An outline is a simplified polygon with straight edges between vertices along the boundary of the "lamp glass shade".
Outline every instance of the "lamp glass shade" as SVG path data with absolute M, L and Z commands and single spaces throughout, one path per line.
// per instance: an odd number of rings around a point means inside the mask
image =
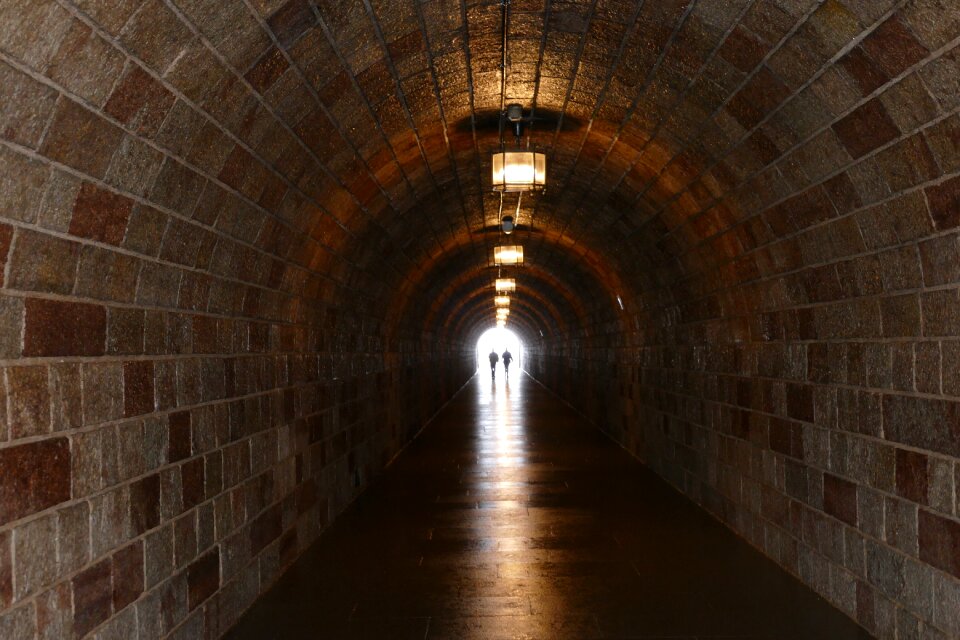
M 523 246 L 498 246 L 494 248 L 494 262 L 498 265 L 514 265 L 523 263 Z
M 492 158 L 492 185 L 494 191 L 509 192 L 515 192 L 533 190 L 541 190 L 545 188 L 546 168 L 546 161 L 545 154 L 529 151 L 496 152 Z
M 494 298 L 495 304 L 498 308 L 501 307 L 509 307 L 510 303 L 510 296 L 497 296 Z
M 511 278 L 497 278 L 495 284 L 496 290 L 498 293 L 505 292 L 512 292 L 516 290 L 516 283 L 515 279 Z

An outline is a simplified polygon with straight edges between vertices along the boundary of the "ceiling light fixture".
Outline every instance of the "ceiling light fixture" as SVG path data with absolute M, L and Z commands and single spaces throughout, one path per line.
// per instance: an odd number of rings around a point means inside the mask
M 506 308 L 498 308 L 496 311 L 496 315 L 497 319 L 505 319 L 509 316 L 510 310 Z
M 510 303 L 510 296 L 496 296 L 494 299 L 496 307 L 509 307 Z
M 495 282 L 495 288 L 498 293 L 505 292 L 512 292 L 516 290 L 516 284 L 515 279 L 511 278 L 497 278 Z
M 501 151 L 492 155 L 492 182 L 493 190 L 508 193 L 546 189 L 546 159 L 545 154 L 531 151 Z
M 494 248 L 494 262 L 497 266 L 508 265 L 518 265 L 523 264 L 524 258 L 523 247 L 518 245 L 506 245 L 504 246 L 498 246 Z

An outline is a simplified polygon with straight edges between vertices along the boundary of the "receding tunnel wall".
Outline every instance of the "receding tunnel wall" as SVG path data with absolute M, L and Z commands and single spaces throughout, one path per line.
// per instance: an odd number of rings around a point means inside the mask
M 547 193 L 503 203 L 519 213 L 512 241 L 524 246 L 527 265 L 502 270 L 518 282 L 509 325 L 525 343 L 527 369 L 668 480 L 879 637 L 960 637 L 960 87 L 960 9 L 950 0 L 514 0 L 508 4 L 508 67 L 501 73 L 501 3 L 458 0 L 0 0 L 0 637 L 218 637 L 378 472 L 475 369 L 475 341 L 492 323 L 493 259 L 501 200 L 490 190 L 489 153 L 497 148 L 500 101 L 519 102 L 534 117 L 530 138 L 549 158 Z

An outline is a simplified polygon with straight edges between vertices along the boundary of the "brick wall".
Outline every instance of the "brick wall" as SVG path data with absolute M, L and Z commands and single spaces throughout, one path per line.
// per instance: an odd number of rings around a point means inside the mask
M 750 96 L 748 84 L 712 117 L 718 128 L 738 120 L 737 135 L 715 165 L 691 170 L 675 159 L 642 186 L 648 215 L 627 240 L 609 239 L 614 254 L 637 245 L 664 251 L 635 265 L 623 260 L 616 267 L 632 277 L 633 288 L 616 329 L 600 324 L 537 342 L 526 364 L 533 374 L 676 487 L 880 638 L 960 638 L 960 271 L 958 163 L 957 9 L 948 3 L 907 2 L 859 18 L 871 27 L 854 38 L 813 49 L 819 71 L 808 81 L 797 59 L 783 60 L 822 11 L 818 11 L 767 60 L 787 87 Z M 760 134 L 776 142 L 767 155 L 756 144 Z M 613 308 L 615 302 L 590 296 L 591 304 Z M 714 191 L 702 207 L 696 189 Z
M 370 278 L 350 254 L 370 213 L 356 194 L 322 173 L 312 150 L 297 144 L 275 113 L 284 107 L 262 97 L 276 65 L 268 59 L 244 76 L 235 69 L 252 53 L 234 50 L 229 61 L 162 3 L 67 3 L 30 0 L 0 3 L 0 523 L 0 638 L 217 638 L 371 481 L 473 371 L 458 345 L 402 336 L 390 348 L 374 302 L 393 286 L 389 277 Z

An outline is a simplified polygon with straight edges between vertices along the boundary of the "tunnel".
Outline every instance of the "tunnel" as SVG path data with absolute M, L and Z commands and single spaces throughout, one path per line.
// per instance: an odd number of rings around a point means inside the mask
M 471 393 L 491 394 L 486 371 L 477 372 L 477 340 L 495 325 L 494 281 L 515 280 L 506 327 L 524 344 L 522 368 L 509 383 L 553 398 L 528 405 L 574 414 L 664 487 L 873 638 L 960 639 L 960 3 L 939 0 L 0 0 L 0 638 L 221 638 L 373 491 L 386 491 L 408 448 L 441 429 L 443 412 Z M 491 157 L 519 145 L 546 158 L 543 190 L 494 190 Z M 494 251 L 504 245 L 523 247 L 522 265 L 498 264 Z

